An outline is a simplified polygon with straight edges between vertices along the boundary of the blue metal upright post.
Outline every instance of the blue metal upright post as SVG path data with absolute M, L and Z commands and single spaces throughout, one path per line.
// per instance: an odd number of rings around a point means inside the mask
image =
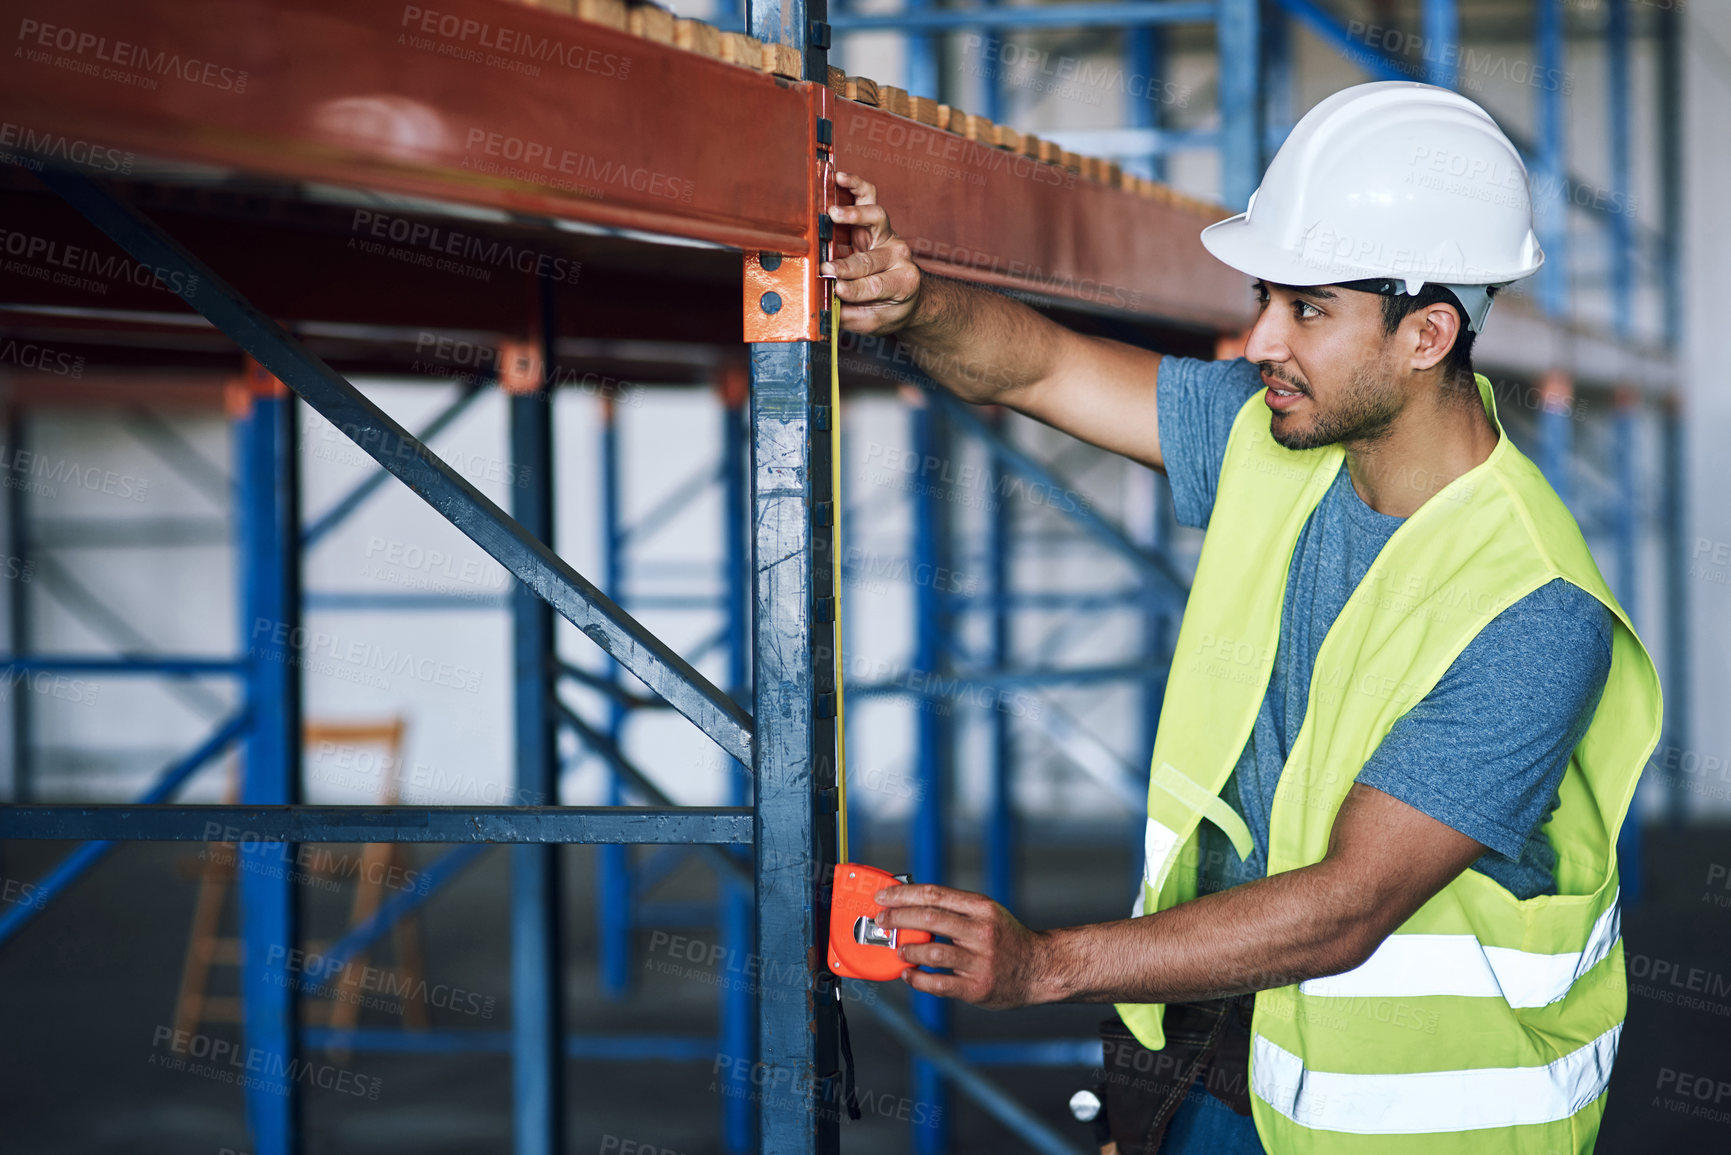
M 1571 496 L 1570 472 L 1573 459 L 1575 397 L 1572 379 L 1562 370 L 1550 370 L 1543 375 L 1540 387 L 1541 408 L 1538 417 L 1538 441 L 1535 459 L 1546 478 L 1566 504 Z
M 825 669 L 832 660 L 833 626 L 817 620 L 813 602 L 828 586 L 831 557 L 820 509 L 830 499 L 827 439 L 813 431 L 818 385 L 828 377 L 828 345 L 818 342 L 752 343 L 754 717 L 757 971 L 768 979 L 759 1001 L 759 1060 L 747 1078 L 730 1078 L 729 1086 L 757 1104 L 761 1150 L 779 1155 L 821 1155 L 839 1148 L 838 988 L 813 971 L 827 941 L 826 911 L 816 893 L 826 864 L 836 861 L 833 675 Z
M 1639 425 L 1643 416 L 1639 391 L 1631 386 L 1619 386 L 1614 395 L 1613 434 L 1616 489 L 1613 517 L 1613 530 L 1616 542 L 1615 593 L 1633 620 L 1637 614 L 1640 532 L 1640 475 L 1637 451 Z
M 8 619 L 8 651 L 15 655 L 29 654 L 32 648 L 29 614 L 29 588 L 23 578 L 32 548 L 29 532 L 29 506 L 26 485 L 16 483 L 6 486 L 7 528 L 12 557 L 19 568 L 19 576 L 8 583 L 7 597 Z M 28 694 L 19 692 L 18 672 L 12 672 L 12 684 L 7 688 L 11 724 L 10 743 L 12 758 L 11 800 L 17 804 L 33 801 L 31 721 Z M 6 446 L 11 462 L 25 461 L 28 422 L 21 406 L 8 405 Z
M 741 701 L 750 691 L 750 546 L 749 433 L 746 410 L 750 382 L 743 366 L 729 365 L 722 371 L 721 390 L 723 430 L 722 521 L 728 673 L 725 689 Z M 750 1064 L 754 1051 L 754 992 L 748 983 L 725 984 L 721 998 L 721 1052 L 735 1064 Z M 732 966 L 741 966 L 753 947 L 753 897 L 749 890 L 723 875 L 718 877 L 722 945 Z M 751 1104 L 741 1096 L 722 1096 L 723 1146 L 734 1155 L 751 1151 L 756 1132 Z M 729 759 L 729 805 L 740 806 L 751 804 L 750 767 Z M 740 848 L 732 853 L 748 864 L 749 849 Z
M 750 341 L 753 686 L 755 729 L 752 737 L 756 919 L 754 960 L 765 981 L 758 1000 L 758 1059 L 748 1072 L 729 1066 L 728 1092 L 744 1094 L 757 1110 L 760 1150 L 777 1155 L 833 1155 L 839 1150 L 840 1072 L 840 988 L 822 964 L 827 938 L 827 866 L 837 861 L 834 649 L 834 614 L 819 615 L 816 602 L 833 588 L 834 544 L 828 427 L 830 348 L 828 339 Z M 804 79 L 821 86 L 827 78 L 829 30 L 827 0 L 747 0 L 748 31 L 759 39 L 791 46 L 801 53 Z M 782 304 L 776 294 L 764 294 L 755 306 L 770 314 Z M 808 262 L 823 252 L 800 254 Z
M 948 881 L 945 822 L 948 796 L 949 724 L 946 716 L 952 704 L 936 697 L 918 700 L 915 759 L 919 791 L 910 837 L 909 867 L 915 882 L 942 884 Z M 945 1080 L 937 1067 L 922 1057 L 913 1062 L 913 1099 L 926 1107 L 925 1122 L 913 1122 L 913 1149 L 923 1155 L 947 1151 L 950 1131 Z M 935 680 L 943 663 L 944 602 L 933 582 L 915 585 L 915 638 L 912 668 L 925 678 Z M 913 498 L 913 571 L 936 573 L 943 564 L 942 541 L 947 526 L 939 494 L 917 490 Z M 947 450 L 943 417 L 927 395 L 910 411 L 913 443 L 921 461 L 945 461 Z M 937 1037 L 947 1038 L 950 1027 L 950 1001 L 915 991 L 911 999 L 916 1019 Z
M 1607 66 L 1607 110 L 1611 177 L 1612 213 L 1609 223 L 1609 240 L 1611 251 L 1611 294 L 1614 332 L 1625 341 L 1633 335 L 1635 285 L 1634 217 L 1630 199 L 1630 57 L 1628 0 L 1610 0 L 1605 39 Z
M 1132 83 L 1126 97 L 1126 127 L 1134 129 L 1160 129 L 1164 121 L 1164 95 L 1167 91 L 1164 54 L 1165 34 L 1163 28 L 1151 25 L 1126 28 L 1124 50 L 1126 76 L 1147 78 L 1148 90 L 1138 96 Z M 1152 180 L 1164 180 L 1166 172 L 1165 157 L 1155 150 L 1125 167 Z M 1155 83 L 1159 85 L 1160 100 L 1155 97 Z
M 598 847 L 597 904 L 600 991 L 609 1000 L 622 999 L 629 990 L 632 922 L 628 848 L 623 846 Z M 621 483 L 616 406 L 611 398 L 602 398 L 600 440 L 600 530 L 603 552 L 603 589 L 624 606 L 625 542 L 621 517 Z M 617 699 L 608 699 L 606 735 L 615 746 L 621 746 L 627 711 Z M 618 774 L 607 767 L 607 804 L 618 806 L 625 802 Z M 611 677 L 619 681 L 621 669 L 611 662 Z
M 1680 247 L 1684 213 L 1683 126 L 1685 121 L 1682 88 L 1684 81 L 1683 50 L 1681 41 L 1684 16 L 1681 6 L 1658 9 L 1650 14 L 1658 23 L 1658 59 L 1656 68 L 1658 157 L 1661 215 L 1660 295 L 1663 302 L 1663 329 L 1666 340 L 1675 349 L 1683 342 L 1683 288 Z
M 277 381 L 250 364 L 246 378 L 233 388 L 244 390 L 245 414 L 236 425 L 235 468 L 243 597 L 242 640 L 248 651 L 247 697 L 252 719 L 245 743 L 240 789 L 241 805 L 298 804 L 301 738 L 299 527 L 299 476 L 293 396 Z M 244 860 L 238 863 L 243 1032 L 250 1071 L 256 1056 L 258 1074 L 245 1095 L 256 1155 L 295 1155 L 299 1150 L 299 1082 L 291 1076 L 297 1040 L 296 1002 L 287 960 L 297 944 L 296 904 L 291 871 L 253 868 Z M 293 862 L 294 845 L 286 844 L 278 862 Z
M 995 27 L 988 26 L 982 29 L 981 76 L 980 100 L 981 114 L 995 124 L 1005 121 L 1004 99 L 1003 52 L 1005 41 Z M 984 7 L 992 7 L 997 0 L 984 0 Z
M 1568 307 L 1569 276 L 1565 149 L 1565 121 L 1562 90 L 1565 64 L 1562 0 L 1537 0 L 1537 74 L 1552 81 L 1537 87 L 1537 132 L 1534 195 L 1537 231 L 1546 259 L 1538 274 L 1538 300 L 1547 316 L 1560 317 Z
M 1432 84 L 1453 89 L 1457 83 L 1460 46 L 1458 0 L 1424 0 L 1422 11 L 1423 38 L 1422 55 L 1426 63 L 1426 81 Z
M 1243 210 L 1261 178 L 1262 132 L 1260 0 L 1219 0 L 1217 12 L 1217 50 L 1219 58 L 1219 90 L 1221 173 L 1221 199 L 1235 211 Z
M 1663 569 L 1665 585 L 1664 614 L 1666 680 L 1664 684 L 1665 738 L 1669 749 L 1690 750 L 1692 739 L 1691 656 L 1689 652 L 1690 627 L 1688 565 L 1690 536 L 1687 516 L 1688 432 L 1681 398 L 1673 393 L 1662 400 L 1662 491 L 1665 495 L 1662 556 L 1666 559 Z M 1666 821 L 1675 828 L 1687 817 L 1689 797 L 1682 775 L 1674 775 L 1666 806 Z
M 561 909 L 558 848 L 552 844 L 512 847 L 511 955 L 512 961 L 513 1149 L 516 1155 L 554 1155 L 563 1148 L 562 986 L 559 959 Z M 515 753 L 517 797 L 557 806 L 558 763 L 554 691 L 558 666 L 551 605 L 522 583 L 514 582 L 512 600 Z M 552 546 L 554 493 L 551 403 L 556 364 L 552 282 L 543 280 L 538 328 L 542 346 L 542 388 L 508 397 L 511 457 L 513 465 L 512 516 L 538 541 Z
M 1258 128 L 1263 143 L 1259 162 L 1264 169 L 1294 123 L 1292 107 L 1294 85 L 1293 66 L 1292 22 L 1291 15 L 1277 4 L 1269 4 L 1263 10 L 1262 39 L 1262 121 Z
M 906 65 L 906 89 L 909 93 L 937 100 L 945 99 L 941 92 L 938 53 L 939 42 L 937 36 L 929 32 L 910 32 L 905 37 Z M 904 0 L 905 10 L 909 13 L 923 12 L 931 7 L 931 0 Z

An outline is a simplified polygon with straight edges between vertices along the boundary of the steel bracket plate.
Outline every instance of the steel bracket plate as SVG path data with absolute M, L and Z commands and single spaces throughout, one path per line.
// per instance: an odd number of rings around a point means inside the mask
M 833 136 L 834 94 L 826 85 L 803 82 L 793 85 L 807 101 L 805 154 L 810 160 L 807 188 L 806 252 L 785 254 L 749 251 L 743 254 L 743 338 L 747 343 L 827 340 L 826 315 L 829 301 L 816 272 L 820 262 L 829 259 L 831 229 L 827 220 L 828 209 L 835 201 Z

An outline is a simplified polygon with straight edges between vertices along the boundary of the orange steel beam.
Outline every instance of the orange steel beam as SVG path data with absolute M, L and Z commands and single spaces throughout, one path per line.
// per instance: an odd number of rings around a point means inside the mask
M 811 261 L 820 194 L 812 179 L 814 118 L 830 107 L 837 167 L 869 176 L 922 265 L 957 277 L 1111 313 L 1157 317 L 1206 329 L 1237 328 L 1250 318 L 1245 279 L 1211 260 L 1195 236 L 1215 216 L 1193 205 L 1141 196 L 1046 163 L 839 97 L 820 85 L 792 81 L 562 14 L 494 0 L 439 0 L 392 5 L 335 0 L 0 0 L 0 23 L 13 43 L 0 77 L 0 150 L 74 160 L 97 175 L 128 176 L 157 160 L 206 164 L 288 181 L 318 182 L 702 240 Z M 453 244 L 488 243 L 484 225 L 464 221 Z M 800 269 L 799 282 L 819 302 L 811 270 Z

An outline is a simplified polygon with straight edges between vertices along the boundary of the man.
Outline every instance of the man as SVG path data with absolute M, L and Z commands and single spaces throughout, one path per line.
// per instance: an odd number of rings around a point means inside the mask
M 897 335 L 931 376 L 970 402 L 1003 404 L 1168 474 L 1180 521 L 1208 530 L 1177 644 L 1152 757 L 1143 887 L 1130 920 L 1034 932 L 984 896 L 918 883 L 881 892 L 882 926 L 920 928 L 948 939 L 901 949 L 913 988 L 997 1009 L 1057 1001 L 1116 1002 L 1119 1017 L 1104 1024 L 1106 1151 L 1515 1153 L 1591 1151 L 1627 1000 L 1617 915 L 1616 835 L 1661 724 L 1658 676 L 1555 491 L 1501 432 L 1489 382 L 1471 371 L 1470 348 L 1497 290 L 1539 268 L 1525 168 L 1502 132 L 1472 101 L 1430 85 L 1376 82 L 1332 95 L 1294 127 L 1246 212 L 1202 232 L 1210 253 L 1253 277 L 1260 308 L 1241 359 L 1209 364 L 1076 334 L 1003 296 L 920 272 L 865 179 L 838 173 L 857 204 L 832 210 L 856 251 L 819 271 L 836 277 L 847 329 Z

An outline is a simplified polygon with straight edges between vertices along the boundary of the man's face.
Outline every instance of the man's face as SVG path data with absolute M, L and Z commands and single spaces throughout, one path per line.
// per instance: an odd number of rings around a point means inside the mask
M 1361 442 L 1375 439 L 1389 428 L 1405 403 L 1401 378 L 1389 355 L 1389 339 L 1383 328 L 1380 295 L 1336 286 L 1283 286 L 1258 281 L 1255 286 L 1261 310 L 1246 342 L 1245 356 L 1260 367 L 1271 414 L 1271 435 L 1288 449 L 1310 449 L 1341 442 Z

